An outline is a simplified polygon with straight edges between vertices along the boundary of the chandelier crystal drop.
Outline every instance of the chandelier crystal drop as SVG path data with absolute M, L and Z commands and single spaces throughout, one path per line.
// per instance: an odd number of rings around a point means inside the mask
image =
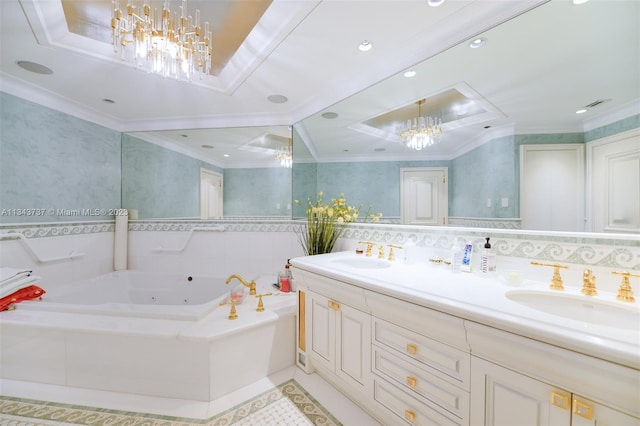
M 400 140 L 408 147 L 416 150 L 420 150 L 429 147 L 438 143 L 443 133 L 442 124 L 442 120 L 438 117 L 422 116 L 422 106 L 427 100 L 423 99 L 415 103 L 418 105 L 418 116 L 405 122 L 400 132 Z
M 212 53 L 212 35 L 208 22 L 204 22 L 204 27 L 201 26 L 200 10 L 195 10 L 195 18 L 187 14 L 187 0 L 181 0 L 177 11 L 171 11 L 170 0 L 165 0 L 161 10 L 151 8 L 147 2 L 131 0 L 113 0 L 112 18 L 111 22 L 113 47 L 123 61 L 130 61 L 147 71 L 182 80 L 191 81 L 195 73 L 201 77 L 210 74 Z

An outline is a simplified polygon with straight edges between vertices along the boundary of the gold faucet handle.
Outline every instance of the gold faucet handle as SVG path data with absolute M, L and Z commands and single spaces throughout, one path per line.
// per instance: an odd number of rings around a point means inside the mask
M 581 293 L 589 296 L 593 296 L 597 295 L 596 284 L 596 278 L 591 269 L 585 269 L 583 273 L 583 285 Z
M 264 311 L 264 307 L 262 299 L 262 297 L 268 296 L 272 296 L 272 293 L 262 293 L 264 294 L 259 294 L 255 296 L 258 297 L 258 304 L 256 310 L 258 312 L 262 312 Z
M 404 249 L 402 248 L 404 247 L 391 244 L 388 244 L 389 250 L 389 254 L 388 259 L 389 261 L 393 261 L 395 259 L 394 250 L 395 249 Z
M 557 264 L 549 264 L 532 261 L 530 264 L 536 266 L 553 267 L 554 271 L 550 285 L 550 289 L 555 290 L 560 290 L 558 291 L 564 290 L 563 281 L 559 269 L 568 269 L 568 266 Z
M 360 241 L 359 244 L 365 244 L 367 247 L 365 255 L 369 258 L 372 254 L 372 249 L 376 244 L 373 242 L 364 241 Z
M 630 282 L 629 277 L 640 277 L 640 274 L 633 274 L 627 271 L 613 271 L 612 274 L 622 276 L 622 281 L 620 286 L 618 290 L 617 300 L 634 303 L 635 300 Z

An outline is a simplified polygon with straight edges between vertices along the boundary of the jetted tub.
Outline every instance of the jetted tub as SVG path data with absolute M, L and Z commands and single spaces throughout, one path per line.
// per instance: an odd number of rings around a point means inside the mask
M 231 288 L 241 283 L 235 279 L 227 286 L 223 278 L 195 276 L 151 273 L 130 270 L 110 273 L 100 277 L 57 287 L 47 288 L 45 276 L 40 284 L 47 292 L 41 301 L 20 302 L 15 310 L 0 312 L 0 356 L 2 360 L 1 379 L 35 382 L 64 386 L 202 401 L 211 401 L 295 364 L 295 317 L 297 297 L 295 293 L 279 293 L 272 287 L 275 277 L 255 277 L 258 294 L 274 293 L 263 298 L 264 312 L 257 312 L 258 298 L 249 295 L 236 308 L 238 319 L 229 320 L 230 305 L 219 306 L 221 301 L 228 298 Z M 240 273 L 246 280 L 253 277 Z
M 111 315 L 184 320 L 198 320 L 207 315 L 229 296 L 229 290 L 241 283 L 235 279 L 228 286 L 223 278 L 182 274 L 169 274 L 132 270 L 113 272 L 94 278 L 55 287 L 47 288 L 45 279 L 41 285 L 47 292 L 41 301 L 21 303 L 18 309 L 26 309 Z

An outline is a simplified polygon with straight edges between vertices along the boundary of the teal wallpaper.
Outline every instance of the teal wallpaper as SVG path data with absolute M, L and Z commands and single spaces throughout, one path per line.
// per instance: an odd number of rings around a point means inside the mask
M 451 161 L 320 163 L 295 163 L 294 168 L 222 169 L 218 167 L 134 138 L 121 133 L 4 93 L 0 93 L 0 223 L 48 222 L 109 219 L 108 210 L 122 207 L 139 209 L 139 218 L 191 218 L 199 216 L 199 171 L 201 167 L 224 173 L 224 216 L 232 217 L 304 216 L 304 209 L 291 203 L 292 198 L 306 205 L 307 196 L 315 200 L 318 191 L 324 191 L 326 200 L 344 193 L 350 204 L 363 206 L 392 219 L 400 216 L 400 169 L 406 167 L 449 167 L 449 217 L 519 218 L 519 148 L 524 144 L 583 143 L 640 127 L 640 114 L 583 133 L 518 135 L 495 139 Z M 501 207 L 502 198 L 508 198 L 509 207 Z
M 205 162 L 139 139 L 123 133 L 122 140 L 122 207 L 129 209 L 138 209 L 139 219 L 160 218 L 200 218 L 199 197 L 200 167 L 216 172 L 223 173 L 221 168 Z
M 224 169 L 224 191 L 223 216 L 228 217 L 271 217 L 275 216 L 286 217 L 291 217 L 292 211 L 292 178 L 291 169 L 282 167 L 272 167 L 268 168 L 232 169 Z
M 0 223 L 69 221 L 110 219 L 109 210 L 119 208 L 121 199 L 120 136 L 119 132 L 88 122 L 5 93 L 0 91 L 0 205 Z

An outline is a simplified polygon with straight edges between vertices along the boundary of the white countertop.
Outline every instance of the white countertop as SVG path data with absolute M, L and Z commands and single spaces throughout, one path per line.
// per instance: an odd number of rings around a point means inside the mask
M 599 291 L 598 296 L 585 296 L 580 293 L 580 288 L 568 287 L 562 292 L 549 289 L 549 283 L 526 280 L 517 286 L 507 285 L 507 281 L 497 276 L 486 276 L 480 272 L 464 273 L 453 273 L 447 265 L 434 265 L 425 263 L 407 264 L 400 260 L 392 261 L 390 267 L 369 269 L 351 266 L 341 261 L 345 259 L 375 260 L 349 251 L 291 259 L 295 279 L 296 268 L 315 273 L 366 289 L 387 295 L 468 320 L 630 367 L 640 370 L 640 323 L 614 325 L 612 320 L 607 325 L 573 319 L 544 312 L 513 301 L 506 296 L 510 291 L 530 290 L 535 293 L 557 295 L 577 299 L 584 298 L 585 305 L 595 301 L 615 309 L 624 309 L 633 317 L 640 312 L 640 302 L 629 303 L 616 301 L 616 294 Z

